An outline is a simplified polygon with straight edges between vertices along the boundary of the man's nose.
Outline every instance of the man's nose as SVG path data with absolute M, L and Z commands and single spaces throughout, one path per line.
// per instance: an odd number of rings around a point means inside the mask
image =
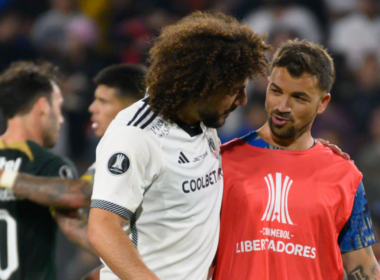
M 90 113 L 94 113 L 96 108 L 95 101 L 93 102 L 92 103 L 89 107 L 88 110 Z
M 247 103 L 247 96 L 245 88 L 241 93 L 239 93 L 234 103 L 235 105 L 240 106 L 245 106 Z
M 288 99 L 288 97 L 284 95 L 281 99 L 278 105 L 278 108 L 277 108 L 280 112 L 284 113 L 291 112 L 290 99 L 289 97 Z

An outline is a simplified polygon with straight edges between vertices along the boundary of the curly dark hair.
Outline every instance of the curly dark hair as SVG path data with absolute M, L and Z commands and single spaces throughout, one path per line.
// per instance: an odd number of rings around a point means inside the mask
M 149 102 L 153 112 L 162 115 L 164 119 L 175 121 L 181 109 L 191 101 L 199 104 L 216 94 L 221 87 L 230 91 L 235 84 L 247 78 L 254 78 L 259 75 L 265 75 L 268 63 L 265 52 L 271 48 L 266 45 L 262 36 L 253 32 L 247 25 L 243 25 L 234 18 L 218 12 L 194 12 L 177 23 L 162 29 L 161 34 L 156 38 L 150 51 L 148 61 L 151 65 L 148 71 L 147 80 L 148 91 L 150 98 Z
M 28 114 L 39 97 L 45 97 L 50 103 L 53 90 L 52 82 L 59 84 L 60 80 L 60 74 L 57 68 L 48 62 L 42 61 L 38 62 L 24 61 L 19 61 L 11 64 L 10 67 L 0 74 L 0 108 L 2 111 L 4 116 L 7 120 L 12 118 L 17 115 Z
M 333 60 L 324 47 L 318 44 L 304 40 L 295 39 L 293 40 L 289 40 L 283 43 L 275 53 L 270 66 L 270 71 L 273 71 L 273 67 L 285 67 L 291 76 L 297 78 L 307 73 L 318 78 L 318 87 L 324 92 L 330 92 L 335 79 L 335 72 Z

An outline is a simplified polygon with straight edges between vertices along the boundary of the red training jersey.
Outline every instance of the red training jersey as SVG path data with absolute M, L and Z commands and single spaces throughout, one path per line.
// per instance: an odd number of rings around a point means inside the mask
M 224 193 L 221 214 L 220 238 L 213 280 L 241 280 L 245 279 L 296 280 L 306 279 L 341 280 L 344 274 L 340 250 L 337 241 L 339 233 L 349 218 L 352 210 L 355 194 L 363 176 L 353 163 L 336 155 L 329 149 L 318 143 L 313 148 L 302 151 L 263 149 L 251 146 L 239 138 L 222 146 L 222 155 L 224 175 Z

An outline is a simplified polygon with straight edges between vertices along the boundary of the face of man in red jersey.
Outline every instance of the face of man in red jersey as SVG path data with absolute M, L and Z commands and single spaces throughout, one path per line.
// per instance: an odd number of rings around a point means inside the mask
M 302 76 L 296 78 L 291 76 L 286 68 L 282 67 L 275 67 L 268 79 L 268 83 L 266 99 L 266 108 L 268 116 L 268 121 L 270 129 L 275 137 L 285 140 L 296 139 L 306 132 L 310 130 L 316 115 L 324 112 L 331 97 L 329 93 L 324 93 L 318 86 L 318 79 L 305 72 Z

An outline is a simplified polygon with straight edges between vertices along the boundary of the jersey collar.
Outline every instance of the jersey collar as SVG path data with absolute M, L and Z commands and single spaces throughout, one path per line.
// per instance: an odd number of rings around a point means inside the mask
M 175 123 L 188 134 L 189 134 L 189 136 L 193 137 L 203 133 L 203 131 L 201 127 L 200 122 L 199 122 L 194 126 L 193 127 L 179 120 L 176 120 Z
M 179 120 L 176 120 L 175 123 L 183 130 L 192 137 L 199 135 L 203 133 L 203 131 L 199 122 L 194 126 L 193 127 Z M 149 95 L 145 94 L 147 95 L 142 99 L 143 102 L 148 103 L 149 103 Z

